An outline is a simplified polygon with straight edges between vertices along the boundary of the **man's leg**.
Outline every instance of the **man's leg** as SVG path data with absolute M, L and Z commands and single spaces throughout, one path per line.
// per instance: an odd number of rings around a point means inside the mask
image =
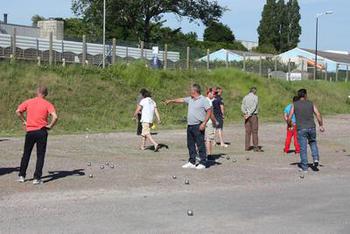
M 35 142 L 35 138 L 33 134 L 31 133 L 27 133 L 25 139 L 24 149 L 23 154 L 20 165 L 20 169 L 19 176 L 26 177 L 26 173 L 28 166 L 32 150 L 34 146 Z
M 250 119 L 249 117 L 246 121 L 245 119 L 245 150 L 249 150 L 251 146 L 251 142 L 252 128 Z
M 253 115 L 251 118 L 252 124 L 252 130 L 253 140 L 253 144 L 254 148 L 258 148 L 258 125 L 259 127 L 258 122 L 258 117 L 257 115 Z
M 147 134 L 146 136 L 147 140 L 148 138 L 150 142 L 154 145 L 156 151 L 157 149 L 158 151 L 157 147 L 158 149 L 158 144 L 153 138 L 151 134 Z
M 287 153 L 289 152 L 290 148 L 291 140 L 293 135 L 293 131 L 295 130 L 290 130 L 287 126 L 287 133 L 285 143 L 284 152 Z
M 294 143 L 296 153 L 300 153 L 300 146 L 298 140 L 297 126 L 295 125 L 293 129 Z
M 309 170 L 308 169 L 308 165 L 307 150 L 307 130 L 305 129 L 300 129 L 302 130 L 298 130 L 298 138 L 300 146 L 300 155 L 301 163 L 300 161 L 301 169 L 305 171 Z
M 309 138 L 310 139 L 308 139 L 311 150 L 312 155 L 314 163 L 316 160 L 318 163 L 319 159 L 319 152 L 317 142 L 317 136 L 316 129 L 314 128 L 312 129 L 310 129 L 308 134 Z
M 193 132 L 193 127 L 195 126 L 188 126 L 187 131 L 187 145 L 189 153 L 189 162 L 195 165 L 196 163 L 196 158 L 197 154 L 196 147 L 195 138 Z
M 48 135 L 47 130 L 42 130 L 36 133 L 37 143 L 37 156 L 36 169 L 34 175 L 34 179 L 41 179 L 43 166 L 44 166 L 45 154 L 46 154 L 47 140 Z
M 205 166 L 206 166 L 207 156 L 206 150 L 204 137 L 205 135 L 205 131 L 200 131 L 199 126 L 199 124 L 195 129 L 194 127 L 194 132 L 196 144 L 198 148 L 198 152 L 200 160 L 200 162 L 199 163 Z

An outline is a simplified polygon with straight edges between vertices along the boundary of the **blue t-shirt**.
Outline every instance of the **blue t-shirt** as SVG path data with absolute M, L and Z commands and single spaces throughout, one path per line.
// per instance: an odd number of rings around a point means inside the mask
M 292 106 L 292 104 L 288 104 L 290 105 L 286 106 L 285 110 L 284 108 L 284 113 L 288 115 L 286 116 L 289 116 Z M 296 124 L 296 119 L 295 114 L 293 114 L 292 119 L 291 119 L 293 124 Z

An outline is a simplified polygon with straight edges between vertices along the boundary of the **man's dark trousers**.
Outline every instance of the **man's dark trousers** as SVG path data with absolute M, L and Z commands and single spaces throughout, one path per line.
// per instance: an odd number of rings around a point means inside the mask
M 200 125 L 188 125 L 187 132 L 187 145 L 189 152 L 189 162 L 193 164 L 196 164 L 197 149 L 198 147 L 198 152 L 200 160 L 199 164 L 202 164 L 206 166 L 207 157 L 206 153 L 205 140 L 205 131 L 200 131 Z
M 32 150 L 35 144 L 36 144 L 37 150 L 37 156 L 36 167 L 34 175 L 34 179 L 40 179 L 42 175 L 42 169 L 43 169 L 46 150 L 48 133 L 46 129 L 42 129 L 40 130 L 27 132 L 25 139 L 24 151 L 23 156 L 21 160 L 20 171 L 19 176 L 21 176 L 25 177 L 29 162 Z

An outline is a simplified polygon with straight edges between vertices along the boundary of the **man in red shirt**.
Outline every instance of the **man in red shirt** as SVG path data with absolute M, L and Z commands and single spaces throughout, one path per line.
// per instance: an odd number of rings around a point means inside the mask
M 58 119 L 54 106 L 49 102 L 45 99 L 48 94 L 47 87 L 41 86 L 37 88 L 36 93 L 37 97 L 25 101 L 18 106 L 16 113 L 19 118 L 22 122 L 24 127 L 25 127 L 26 133 L 23 156 L 21 162 L 18 182 L 25 183 L 26 172 L 29 162 L 32 150 L 35 144 L 37 148 L 37 154 L 36 171 L 35 169 L 33 184 L 41 184 L 42 169 L 43 169 L 47 143 L 48 132 L 56 123 Z M 49 114 L 52 118 L 50 123 L 48 123 Z M 24 113 L 26 113 L 26 117 L 24 117 Z

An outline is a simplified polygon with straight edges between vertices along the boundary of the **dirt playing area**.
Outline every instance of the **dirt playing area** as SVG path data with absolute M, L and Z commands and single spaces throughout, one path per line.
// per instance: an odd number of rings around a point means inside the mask
M 158 131 L 155 139 L 170 147 L 161 149 L 158 154 L 149 150 L 142 152 L 138 150 L 139 138 L 133 133 L 88 134 L 63 136 L 50 136 L 43 178 L 44 184 L 35 187 L 31 182 L 36 155 L 34 150 L 28 171 L 27 182 L 22 185 L 16 182 L 24 138 L 0 138 L 0 233 L 350 233 L 350 114 L 325 118 L 326 132 L 318 135 L 321 160 L 321 166 L 318 172 L 311 170 L 302 180 L 297 168 L 299 157 L 294 154 L 284 155 L 282 152 L 286 127 L 282 124 L 269 123 L 260 125 L 260 141 L 265 153 L 244 152 L 244 131 L 242 123 L 225 127 L 225 137 L 230 146 L 225 149 L 217 146 L 209 168 L 201 171 L 181 168 L 187 159 L 186 136 L 185 130 Z M 187 216 L 187 209 L 193 210 L 194 216 Z M 185 180 L 189 180 L 190 185 L 184 184 Z

